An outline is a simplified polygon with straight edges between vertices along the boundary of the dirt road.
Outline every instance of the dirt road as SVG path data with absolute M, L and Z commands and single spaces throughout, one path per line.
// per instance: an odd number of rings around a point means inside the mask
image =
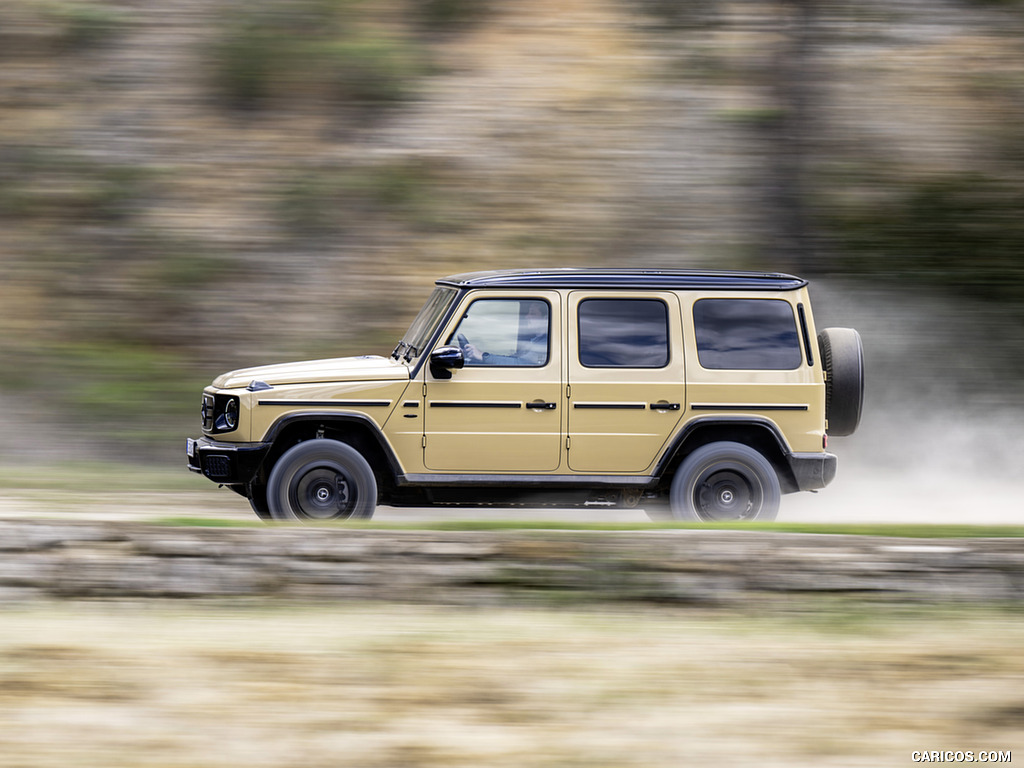
M 943 478 L 904 474 L 870 479 L 839 477 L 833 485 L 817 494 L 805 493 L 783 496 L 780 522 L 837 523 L 888 522 L 894 523 L 1001 524 L 1024 524 L 1024 514 L 1020 510 L 1020 500 L 1024 495 L 1024 483 L 1011 480 L 960 481 L 957 477 Z M 247 520 L 254 517 L 246 500 L 225 489 L 219 489 L 198 478 L 195 490 L 78 490 L 34 488 L 0 488 L 0 517 L 36 517 L 141 521 L 172 517 L 208 517 Z M 390 508 L 379 507 L 374 519 L 383 522 L 425 522 L 463 520 L 530 520 L 576 522 L 642 523 L 649 521 L 643 510 L 595 507 L 583 509 Z

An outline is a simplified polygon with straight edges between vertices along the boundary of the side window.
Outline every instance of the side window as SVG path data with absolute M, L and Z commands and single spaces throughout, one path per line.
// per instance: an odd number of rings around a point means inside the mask
M 696 343 L 700 365 L 706 369 L 763 370 L 794 370 L 802 364 L 802 357 L 793 310 L 789 302 L 773 299 L 705 299 L 696 302 L 693 309 Z
M 667 306 L 662 301 L 654 299 L 587 299 L 580 302 L 578 309 L 579 355 L 582 366 L 597 368 L 661 368 L 667 366 L 669 359 L 668 326 Z
M 466 366 L 512 366 L 541 367 L 547 364 L 549 353 L 550 307 L 546 301 L 538 299 L 478 299 L 471 304 L 454 332 L 446 343 L 460 346 L 463 351 Z

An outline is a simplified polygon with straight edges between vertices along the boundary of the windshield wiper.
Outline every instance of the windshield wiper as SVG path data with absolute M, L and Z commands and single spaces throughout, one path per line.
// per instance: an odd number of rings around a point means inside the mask
M 411 345 L 407 345 L 407 350 L 404 358 L 406 362 L 408 362 L 419 354 L 419 350 L 415 346 Z
M 403 340 L 396 346 L 391 355 L 391 358 L 397 360 L 401 357 L 405 347 L 408 347 L 407 343 Z

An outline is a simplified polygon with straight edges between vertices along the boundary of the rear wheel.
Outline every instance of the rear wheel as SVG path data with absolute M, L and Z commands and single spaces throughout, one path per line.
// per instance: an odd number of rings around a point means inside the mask
M 377 484 L 371 467 L 356 449 L 337 440 L 317 439 L 301 443 L 287 450 L 276 463 L 270 475 L 267 490 L 267 500 L 271 518 L 278 520 L 318 521 L 371 518 L 373 514 L 377 499 Z
M 746 445 L 733 442 L 719 442 L 706 445 L 696 450 L 685 459 L 674 477 L 671 489 L 671 508 L 674 519 L 707 522 L 773 520 L 777 516 L 781 495 L 779 479 L 773 467 L 763 455 Z

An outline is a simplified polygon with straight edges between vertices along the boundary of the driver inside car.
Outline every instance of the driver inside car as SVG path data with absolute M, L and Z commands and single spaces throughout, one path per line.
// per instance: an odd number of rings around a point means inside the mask
M 532 301 L 528 306 L 520 321 L 519 334 L 516 350 L 513 354 L 497 354 L 480 349 L 459 332 L 455 334 L 456 338 L 465 358 L 466 363 L 471 365 L 520 366 L 540 366 L 547 362 L 548 350 L 548 330 L 547 305 L 540 301 Z

